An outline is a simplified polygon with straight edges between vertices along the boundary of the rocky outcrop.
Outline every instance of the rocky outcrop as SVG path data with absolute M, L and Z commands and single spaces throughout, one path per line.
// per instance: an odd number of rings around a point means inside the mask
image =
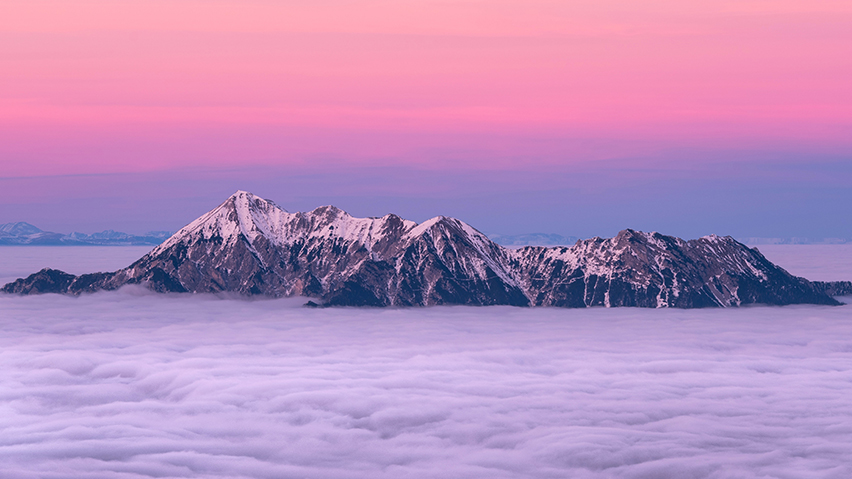
M 49 292 L 76 294 L 138 283 L 160 292 L 232 292 L 247 295 L 314 297 L 326 305 L 369 306 L 419 306 L 449 304 L 582 307 L 597 306 L 679 307 L 683 308 L 735 306 L 754 303 L 779 304 L 805 303 L 838 304 L 831 296 L 834 289 L 793 276 L 765 259 L 760 253 L 728 237 L 711 236 L 689 241 L 659 234 L 625 230 L 612 239 L 580 240 L 570 247 L 528 247 L 517 250 L 504 249 L 473 228 L 455 218 L 437 217 L 418 225 L 392 214 L 379 218 L 354 218 L 338 208 L 327 206 L 305 213 L 288 213 L 270 201 L 240 191 L 213 210 L 191 223 L 129 267 L 115 272 L 74 276 L 48 269 L 4 286 L 4 292 L 26 294 Z
M 108 285 L 108 281 L 115 273 L 99 273 L 85 274 L 78 276 L 72 275 L 59 270 L 45 268 L 40 271 L 29 276 L 7 284 L 1 290 L 6 293 L 19 294 L 34 294 L 49 293 L 70 294 L 75 295 L 105 289 L 115 289 Z
M 815 281 L 812 283 L 816 290 L 820 291 L 830 296 L 847 296 L 852 295 L 852 281 L 835 281 L 831 282 Z
M 677 307 L 684 308 L 736 306 L 755 303 L 783 305 L 800 303 L 823 304 L 838 304 L 826 292 L 805 279 L 793 276 L 769 261 L 758 250 L 749 248 L 730 237 L 709 236 L 689 241 L 656 233 L 645 233 L 627 229 L 610 239 L 595 238 L 579 241 L 572 247 L 546 248 L 524 248 L 516 252 L 514 266 L 519 270 L 523 285 L 534 305 L 574 307 L 597 306 Z

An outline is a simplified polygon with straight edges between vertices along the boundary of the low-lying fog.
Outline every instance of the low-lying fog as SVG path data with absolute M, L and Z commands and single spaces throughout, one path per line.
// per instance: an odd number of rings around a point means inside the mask
M 52 295 L 29 297 L 0 295 L 0 464 L 2 478 L 145 478 L 150 477 L 271 478 L 852 478 L 852 307 L 754 307 L 728 310 L 548 309 L 448 307 L 398 310 L 300 308 L 302 300 L 229 300 L 211 296 L 157 295 L 133 287 L 75 298 Z

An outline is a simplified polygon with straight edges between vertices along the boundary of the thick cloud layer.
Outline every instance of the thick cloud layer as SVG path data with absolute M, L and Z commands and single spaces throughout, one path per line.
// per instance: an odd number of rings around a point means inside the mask
M 149 477 L 278 478 L 849 478 L 852 468 L 852 307 L 757 307 L 734 310 L 577 310 L 502 308 L 432 308 L 415 310 L 303 309 L 299 300 L 242 301 L 200 296 L 161 296 L 133 288 L 75 298 L 0 296 L 0 460 L 4 478 L 145 478 Z

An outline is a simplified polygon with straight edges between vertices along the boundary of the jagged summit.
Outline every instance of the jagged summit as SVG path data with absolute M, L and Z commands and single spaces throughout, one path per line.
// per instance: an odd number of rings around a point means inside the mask
M 245 191 L 237 191 L 220 205 L 181 229 L 154 250 L 152 254 L 167 250 L 180 242 L 195 242 L 204 240 L 219 242 L 230 245 L 237 241 L 242 237 L 252 242 L 259 236 L 273 237 L 277 234 L 276 227 L 291 219 L 292 215 L 281 208 L 271 201 L 263 199 Z
M 390 214 L 376 218 L 356 218 L 333 206 L 322 206 L 309 212 L 290 213 L 271 201 L 240 190 L 217 207 L 198 218 L 130 266 L 115 272 L 75 276 L 48 269 L 5 286 L 3 291 L 17 293 L 61 292 L 74 294 L 138 283 L 158 291 L 193 292 L 229 291 L 248 295 L 287 296 L 299 295 L 318 299 L 328 305 L 395 306 L 450 304 L 583 307 L 598 306 L 683 307 L 730 306 L 753 303 L 785 304 L 796 303 L 838 304 L 827 293 L 843 294 L 843 284 L 818 285 L 791 275 L 732 238 L 712 235 L 688 241 L 665 235 L 625 229 L 613 238 L 594 238 L 563 247 L 526 247 L 515 250 L 503 248 L 469 225 L 455 218 L 437 216 L 420 224 Z
M 482 283 L 501 297 L 511 295 L 511 304 L 525 304 L 529 302 L 504 264 L 503 251 L 475 229 L 456 219 L 437 217 L 420 225 L 391 214 L 378 218 L 356 218 L 334 206 L 323 206 L 309 212 L 289 213 L 273 203 L 246 192 L 237 192 L 220 205 L 187 226 L 128 268 L 118 271 L 105 284 L 106 288 L 128 283 L 145 282 L 155 289 L 202 292 L 233 291 L 248 294 L 319 296 L 332 304 L 401 305 L 455 303 L 496 304 L 504 299 L 491 299 L 479 289 Z

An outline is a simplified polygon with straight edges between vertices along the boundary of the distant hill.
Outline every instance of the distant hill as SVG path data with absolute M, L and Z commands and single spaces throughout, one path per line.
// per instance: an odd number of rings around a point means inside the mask
M 0 246 L 5 245 L 77 246 L 101 245 L 105 246 L 158 245 L 170 236 L 171 232 L 163 231 L 154 231 L 141 235 L 135 235 L 109 230 L 97 233 L 87 234 L 77 232 L 66 234 L 44 231 L 33 225 L 25 222 L 10 223 L 0 224 Z
M 852 244 L 852 239 L 846 238 L 815 238 L 795 237 L 783 238 L 761 237 L 745 237 L 737 239 L 745 244 L 752 245 L 790 245 L 827 244 Z
M 579 238 L 574 236 L 564 236 L 556 234 L 536 233 L 531 234 L 507 235 L 493 234 L 488 237 L 493 241 L 501 245 L 506 246 L 570 246 L 577 242 Z

